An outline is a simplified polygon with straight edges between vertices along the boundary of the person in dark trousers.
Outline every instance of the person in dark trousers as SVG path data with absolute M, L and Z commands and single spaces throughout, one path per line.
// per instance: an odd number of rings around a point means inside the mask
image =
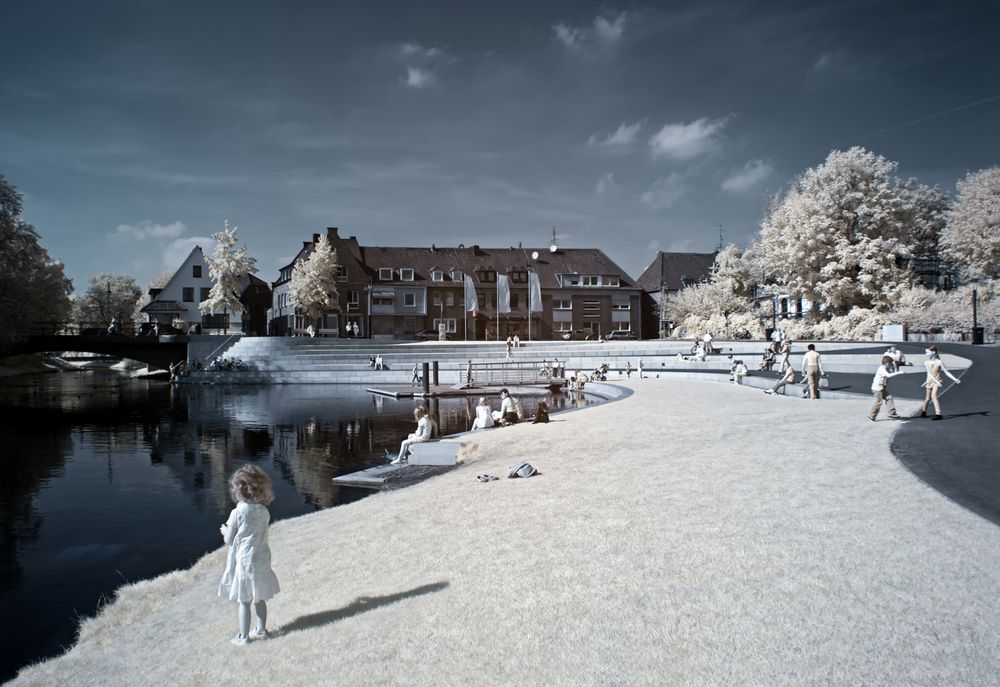
M 883 403 L 884 403 L 890 419 L 900 419 L 895 407 L 893 399 L 889 391 L 888 380 L 903 373 L 899 371 L 894 371 L 894 361 L 891 356 L 885 355 L 881 358 L 881 363 L 874 376 L 871 387 L 873 395 L 873 404 L 868 416 L 869 422 L 874 422 Z

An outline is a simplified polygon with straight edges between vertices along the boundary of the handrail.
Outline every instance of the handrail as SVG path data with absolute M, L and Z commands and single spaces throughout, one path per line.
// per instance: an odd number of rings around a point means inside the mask
M 242 336 L 242 334 L 235 334 L 231 335 L 207 356 L 204 359 L 205 362 L 209 361 L 219 350 L 225 346 L 235 337 Z

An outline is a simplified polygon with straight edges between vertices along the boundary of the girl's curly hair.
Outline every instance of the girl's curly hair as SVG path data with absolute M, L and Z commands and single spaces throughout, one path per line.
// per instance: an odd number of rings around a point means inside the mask
M 271 482 L 267 474 L 260 468 L 255 465 L 248 464 L 235 471 L 229 480 L 230 493 L 234 501 L 269 505 L 274 498 Z

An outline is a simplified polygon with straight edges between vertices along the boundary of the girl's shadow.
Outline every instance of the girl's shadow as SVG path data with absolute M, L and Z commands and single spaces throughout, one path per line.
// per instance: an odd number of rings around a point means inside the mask
M 380 607 L 389 605 L 405 599 L 443 590 L 450 585 L 446 582 L 439 582 L 418 587 L 404 592 L 378 597 L 360 597 L 345 607 L 302 616 L 282 626 L 277 634 L 284 635 L 303 630 L 315 628 L 351 617 Z

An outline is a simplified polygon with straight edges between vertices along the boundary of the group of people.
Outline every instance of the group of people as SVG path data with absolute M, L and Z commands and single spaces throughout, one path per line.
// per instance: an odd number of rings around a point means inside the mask
M 889 379 L 904 373 L 899 368 L 906 364 L 900 351 L 898 357 L 893 355 L 891 351 L 899 351 L 891 348 L 883 356 L 872 382 L 873 403 L 868 416 L 869 421 L 875 422 L 883 404 L 890 419 L 900 419 L 895 407 L 894 400 L 889 390 Z M 926 378 L 922 385 L 925 390 L 925 395 L 921 408 L 921 417 L 926 417 L 929 405 L 933 404 L 934 414 L 931 420 L 942 420 L 940 401 L 938 397 L 946 376 L 957 384 L 962 383 L 946 367 L 940 357 L 937 347 L 932 345 L 925 349 L 925 362 Z
M 813 399 L 820 399 L 821 380 L 827 376 L 823 369 L 820 354 L 815 350 L 815 345 L 810 343 L 804 356 L 801 371 L 804 386 L 803 395 Z M 773 395 L 782 390 L 788 385 L 795 383 L 795 371 L 791 365 L 790 360 L 791 342 L 783 339 L 780 343 L 774 342 L 768 350 L 772 352 L 776 346 L 780 357 L 779 372 L 781 376 L 771 389 L 764 390 L 765 394 Z M 765 369 L 763 361 L 760 369 Z M 772 357 L 771 365 L 775 361 Z M 770 369 L 770 365 L 766 369 Z
M 381 354 L 372 354 L 369 358 L 369 366 L 371 369 L 384 370 L 384 362 Z

